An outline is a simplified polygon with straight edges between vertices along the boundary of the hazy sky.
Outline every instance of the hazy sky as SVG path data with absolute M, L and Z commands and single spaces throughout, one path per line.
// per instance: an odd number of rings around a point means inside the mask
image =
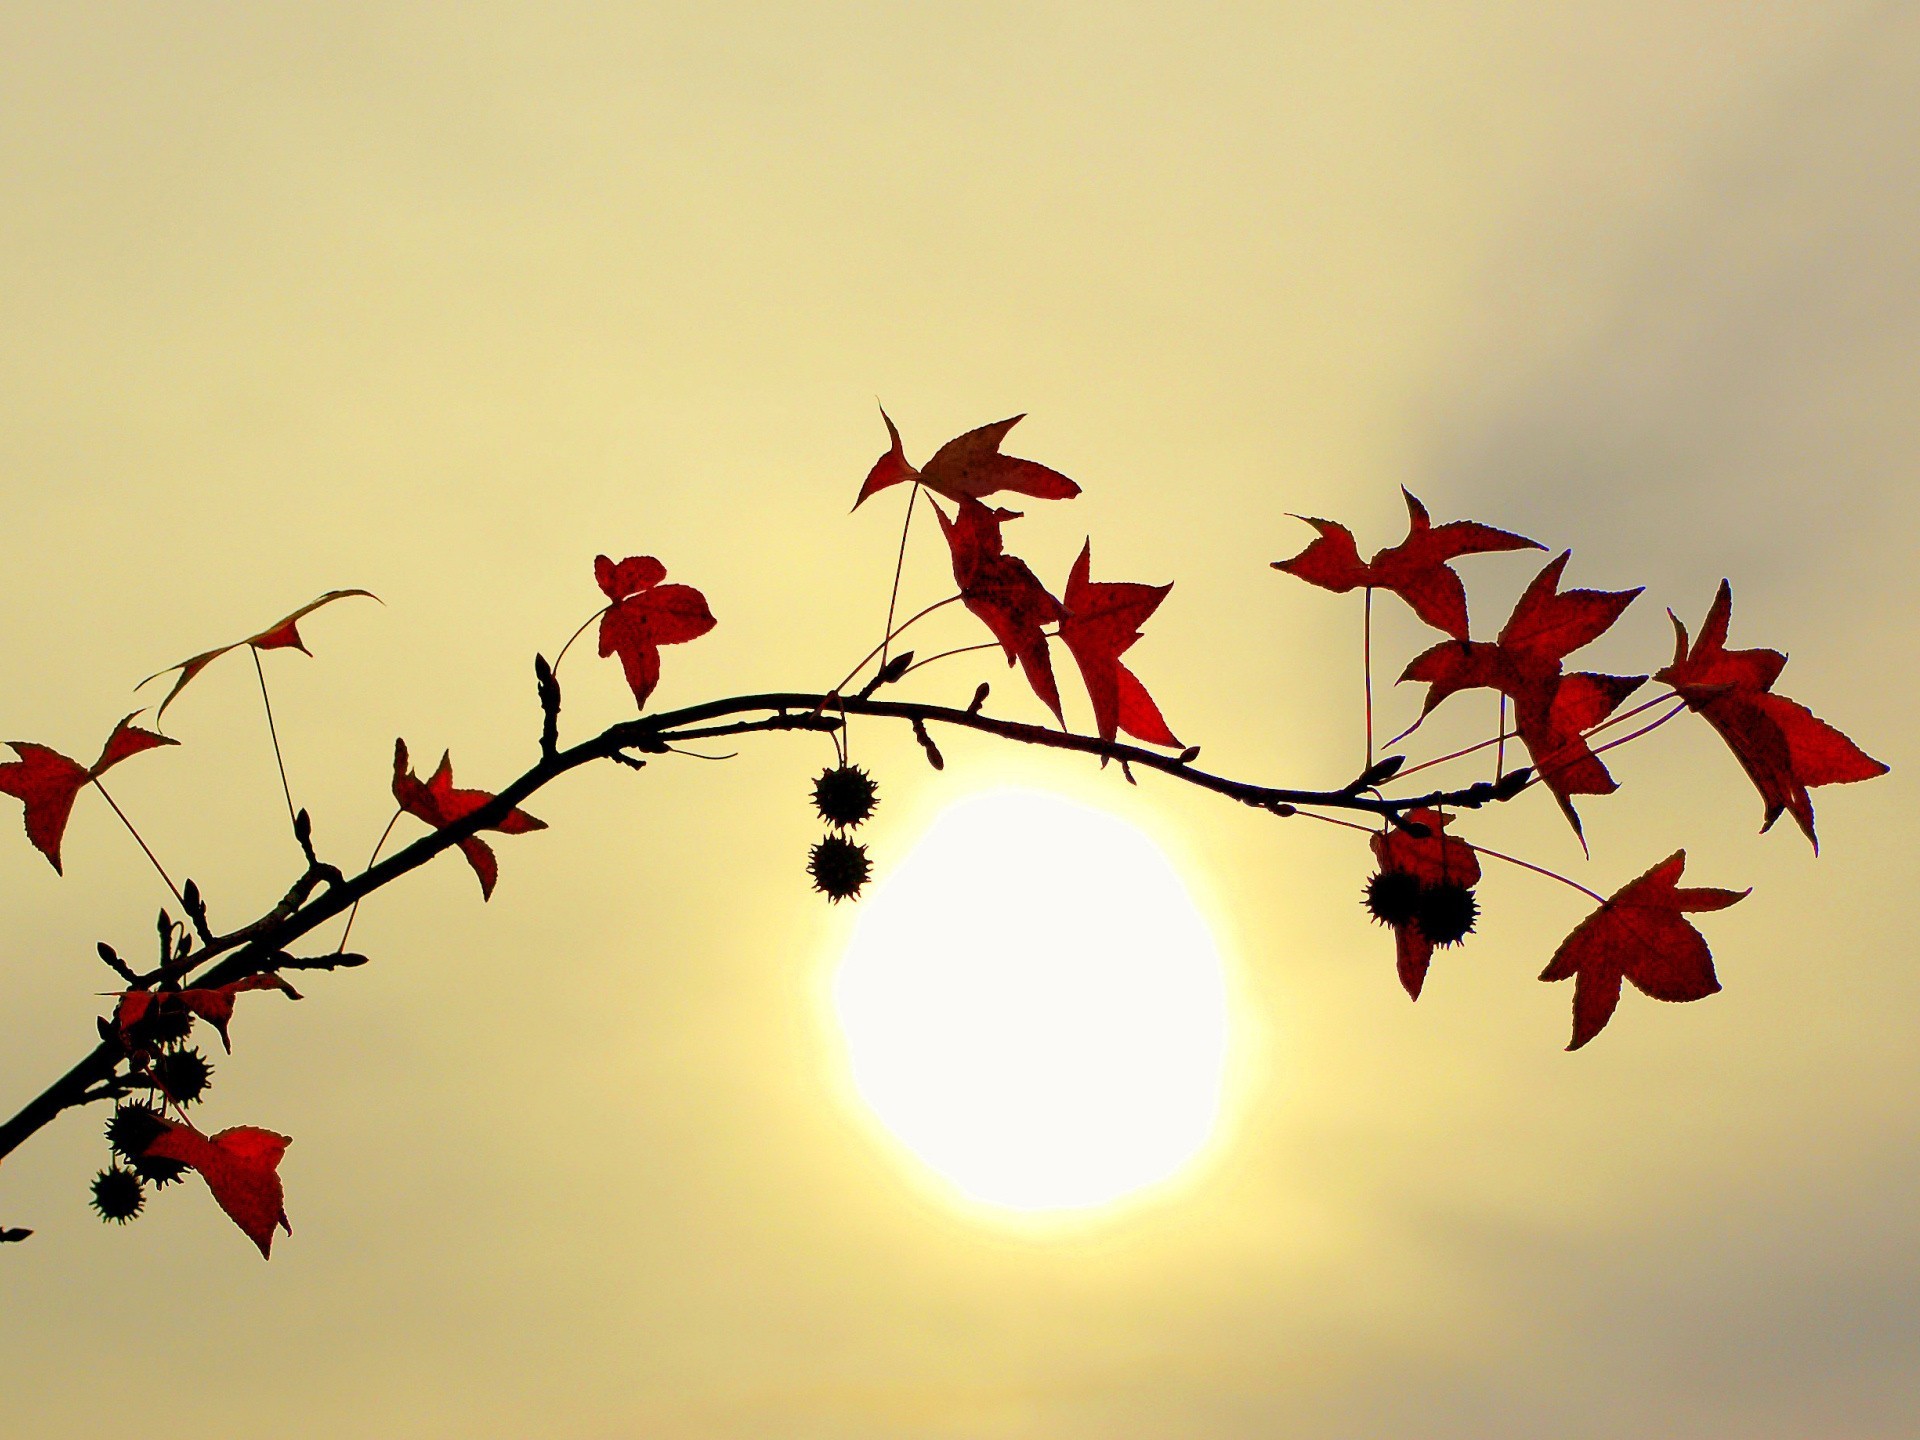
M 1628 996 L 1606 1035 L 1566 1055 L 1568 990 L 1532 979 L 1583 909 L 1571 893 L 1508 871 L 1488 876 L 1483 928 L 1411 1006 L 1355 897 L 1368 865 L 1358 837 L 959 738 L 936 777 L 908 736 L 861 734 L 886 795 L 871 841 L 883 868 L 951 801 L 1008 780 L 1104 805 L 1160 841 L 1215 924 L 1236 1008 L 1227 1125 L 1197 1172 L 1147 1202 L 1037 1236 L 951 1204 L 859 1107 L 833 1027 L 829 986 L 854 918 L 806 888 L 817 739 L 766 739 L 733 761 L 576 776 L 532 804 L 550 832 L 500 841 L 502 883 L 484 907 L 464 866 L 442 861 L 366 908 L 354 936 L 377 963 L 243 1011 L 207 1119 L 285 1131 L 291 1235 L 265 1265 L 194 1185 L 123 1232 L 87 1211 L 102 1115 L 68 1116 L 0 1170 L 0 1222 L 40 1232 L 0 1252 L 0 1428 L 17 1435 L 559 1437 L 1699 1437 L 1876 1440 L 1920 1432 L 1920 1149 L 1912 858 L 1920 368 L 1920 17 L 1903 5 L 1607 2 L 1534 5 L 7 6 L 0 14 L 0 476 L 6 512 L 2 733 L 89 756 L 143 675 L 342 585 L 378 591 L 309 623 L 315 658 L 268 656 L 293 782 L 328 854 L 356 863 L 387 819 L 392 738 L 495 785 L 530 761 L 538 725 L 527 664 L 593 611 L 592 555 L 651 553 L 711 599 L 717 630 L 667 655 L 660 705 L 766 686 L 827 686 L 878 631 L 899 506 L 847 507 L 894 414 L 916 459 L 967 426 L 1027 410 L 1011 448 L 1075 475 L 1087 493 L 1024 519 L 1017 546 L 1054 583 L 1091 533 L 1098 577 L 1177 583 L 1130 660 L 1211 765 L 1277 781 L 1338 783 L 1353 773 L 1357 607 L 1268 570 L 1305 538 L 1291 511 L 1345 518 L 1370 548 L 1402 533 L 1398 491 L 1575 550 L 1569 583 L 1650 590 L 1592 656 L 1596 668 L 1647 668 L 1731 577 L 1735 641 L 1792 652 L 1782 686 L 1895 767 L 1888 780 L 1817 792 L 1823 853 L 1777 827 L 1712 734 L 1675 726 L 1621 757 L 1622 794 L 1586 805 L 1591 865 L 1543 801 L 1472 832 L 1613 889 L 1683 843 L 1698 882 L 1756 889 L 1707 925 L 1726 991 L 1685 1008 Z M 161 894 L 96 796 L 81 799 L 59 879 L 0 815 L 7 996 L 0 1107 L 10 1111 L 87 1047 L 106 981 L 92 944 L 143 945 Z M 128 766 L 113 792 L 228 922 L 269 905 L 296 866 L 245 660 L 210 670 L 167 716 L 182 749 Z M 570 658 L 567 723 L 579 733 L 632 712 L 615 672 Z M 1533 568 L 1499 556 L 1469 570 L 1477 621 L 1489 629 Z M 927 683 L 945 701 L 990 677 L 1004 714 L 1038 713 L 993 657 Z M 913 604 L 941 594 L 944 558 L 929 532 L 910 556 Z M 1383 665 L 1426 641 L 1383 606 Z

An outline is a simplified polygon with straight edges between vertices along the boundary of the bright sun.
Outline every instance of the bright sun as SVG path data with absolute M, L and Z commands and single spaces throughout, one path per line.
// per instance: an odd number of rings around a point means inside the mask
M 836 981 L 835 998 L 856 1087 L 884 1125 L 933 1170 L 971 1199 L 1021 1212 L 1098 1206 L 1173 1175 L 1205 1145 L 1220 1112 L 1228 1032 L 1226 985 L 1212 936 L 1167 857 L 1141 831 L 1116 817 L 1050 794 L 1006 789 L 969 798 L 944 812 L 866 901 Z

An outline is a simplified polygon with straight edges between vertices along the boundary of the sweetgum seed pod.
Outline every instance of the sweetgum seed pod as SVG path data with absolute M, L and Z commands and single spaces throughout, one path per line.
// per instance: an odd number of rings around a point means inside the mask
M 140 1213 L 145 1201 L 144 1187 L 139 1177 L 129 1170 L 114 1165 L 98 1173 L 91 1185 L 92 1205 L 104 1221 L 124 1225 Z
M 1436 946 L 1458 945 L 1473 930 L 1478 914 L 1477 901 L 1469 887 L 1453 883 L 1423 887 L 1419 896 L 1415 920 L 1422 934 Z
M 183 1049 L 166 1052 L 154 1064 L 156 1076 L 167 1095 L 180 1104 L 193 1103 L 203 1095 L 209 1084 L 213 1071 L 206 1059 L 196 1049 Z
M 156 1108 L 143 1102 L 133 1101 L 118 1105 L 106 1126 L 106 1136 L 115 1154 L 131 1162 L 138 1162 L 148 1146 L 166 1130 L 166 1124 Z
M 857 766 L 841 765 L 823 772 L 814 782 L 813 802 L 822 819 L 839 828 L 856 827 L 872 814 L 877 800 L 877 785 L 865 770 Z
M 827 836 L 810 851 L 808 867 L 816 890 L 827 895 L 834 902 L 857 897 L 869 877 L 871 869 L 865 846 L 848 840 L 837 834 Z
M 1364 905 L 1378 922 L 1397 929 L 1412 923 L 1417 913 L 1422 888 L 1415 876 L 1404 872 L 1388 870 L 1375 873 L 1367 883 L 1364 898 Z

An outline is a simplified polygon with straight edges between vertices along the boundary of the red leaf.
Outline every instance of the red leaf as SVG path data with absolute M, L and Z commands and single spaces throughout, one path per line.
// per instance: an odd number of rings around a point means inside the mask
M 279 989 L 295 1000 L 303 998 L 278 972 L 266 972 L 220 986 L 183 989 L 176 992 L 140 990 L 121 992 L 113 1020 L 125 1043 L 129 1032 L 157 1005 L 162 1009 L 177 1006 L 205 1020 L 215 1028 L 226 1050 L 232 1053 L 228 1030 L 237 994 L 260 989 Z
M 1062 620 L 1063 609 L 1022 560 L 1004 553 L 1000 522 L 1018 517 L 1006 510 L 989 510 L 974 499 L 962 499 L 951 522 L 936 504 L 935 512 L 950 548 L 955 579 L 966 607 L 984 621 L 1001 645 L 1011 665 L 1017 658 L 1033 690 L 1064 725 L 1063 713 L 1042 626 Z
M 179 1161 L 200 1173 L 220 1207 L 258 1247 L 264 1259 L 269 1257 L 276 1226 L 292 1233 L 285 1211 L 283 1189 L 276 1170 L 291 1141 L 290 1137 L 254 1127 L 233 1127 L 208 1138 L 184 1123 L 170 1123 L 167 1130 L 146 1147 L 145 1156 Z
M 46 856 L 58 873 L 62 871 L 60 847 L 74 801 L 84 786 L 126 758 L 151 748 L 179 743 L 171 739 L 131 725 L 132 713 L 118 723 L 103 746 L 101 756 L 90 769 L 45 746 L 29 742 L 9 742 L 21 759 L 0 765 L 0 793 L 10 794 L 24 801 L 24 824 L 30 841 Z
M 977 428 L 953 439 L 938 449 L 923 469 L 917 469 L 906 460 L 897 428 L 882 408 L 891 446 L 872 467 L 862 486 L 854 508 L 879 491 L 902 482 L 916 479 L 929 489 L 957 503 L 1005 491 L 1046 499 L 1072 498 L 1081 492 L 1077 482 L 1037 462 L 1001 454 L 999 447 L 1012 427 L 1025 416 L 1017 416 Z
M 602 615 L 598 635 L 600 657 L 618 654 L 637 705 L 643 708 L 660 675 L 659 646 L 688 642 L 709 632 L 717 623 L 700 591 L 689 586 L 660 584 L 667 572 L 653 556 L 628 557 L 616 564 L 603 554 L 595 559 L 596 581 L 612 603 Z
M 1409 812 L 1406 818 L 1426 828 L 1427 835 L 1416 835 L 1399 827 L 1372 835 L 1369 842 L 1381 870 L 1409 874 L 1425 885 L 1454 884 L 1470 888 L 1480 883 L 1481 867 L 1472 845 L 1442 833 L 1455 817 L 1423 807 Z M 1418 1000 L 1429 967 L 1434 946 L 1416 924 L 1394 926 L 1397 973 L 1410 998 Z
M 497 797 L 491 792 L 453 787 L 449 753 L 445 753 L 434 774 L 424 784 L 411 772 L 407 746 L 402 738 L 396 742 L 392 791 L 401 809 L 438 829 L 457 823 Z M 497 879 L 497 861 L 490 847 L 475 836 L 467 836 L 456 843 L 479 878 L 484 897 L 489 899 Z M 519 834 L 546 828 L 544 822 L 516 808 L 497 821 L 481 827 L 507 834 Z
M 179 671 L 178 677 L 155 713 L 156 724 L 177 695 L 212 661 L 237 648 L 250 646 L 257 650 L 293 648 L 309 654 L 297 628 L 299 621 L 312 612 L 338 599 L 356 596 L 379 599 L 365 589 L 342 589 L 328 592 L 251 637 L 209 650 L 147 677 L 136 689 L 173 671 Z
M 1471 888 L 1480 882 L 1481 868 L 1473 845 L 1443 833 L 1456 817 L 1424 807 L 1409 811 L 1406 819 L 1427 829 L 1424 836 L 1397 827 L 1371 835 L 1369 843 L 1382 869 L 1408 874 L 1427 885 L 1455 884 Z
M 1090 582 L 1090 541 L 1086 542 L 1069 576 L 1059 634 L 1080 668 L 1092 706 L 1097 732 L 1103 740 L 1113 741 L 1118 729 L 1154 745 L 1180 747 L 1147 691 L 1117 658 L 1140 638 L 1140 628 L 1173 588 L 1130 582 Z
M 1689 648 L 1686 628 L 1671 612 L 1677 639 L 1675 661 L 1654 676 L 1671 687 L 1722 736 L 1761 795 L 1765 809 L 1763 831 L 1788 812 L 1818 850 L 1809 789 L 1820 785 L 1857 782 L 1886 773 L 1889 767 L 1867 755 L 1846 736 L 1797 703 L 1770 693 L 1787 657 L 1771 649 L 1725 650 L 1731 607 L 1730 585 L 1723 579 L 1702 626 L 1698 640 Z
M 1301 554 L 1271 566 L 1338 594 L 1364 587 L 1388 590 L 1401 596 L 1422 620 L 1464 642 L 1470 632 L 1463 584 L 1447 562 L 1467 555 L 1541 547 L 1537 542 L 1475 522 L 1461 521 L 1434 526 L 1422 503 L 1403 489 L 1409 513 L 1409 533 L 1401 543 L 1376 553 L 1370 562 L 1361 562 L 1352 533 L 1335 522 L 1299 516 L 1321 533 Z
M 1557 587 L 1571 552 L 1564 551 L 1541 570 L 1522 595 L 1496 641 L 1509 654 L 1557 662 L 1608 630 L 1645 587 L 1615 593 L 1584 589 L 1560 592 Z
M 1563 674 L 1562 659 L 1608 629 L 1641 591 L 1607 592 L 1588 590 L 1559 591 L 1558 583 L 1571 552 L 1564 552 L 1544 567 L 1524 592 L 1495 642 L 1443 641 L 1413 659 L 1399 678 L 1427 682 L 1423 716 L 1451 694 L 1470 688 L 1493 688 L 1513 699 L 1515 728 L 1539 777 L 1554 796 L 1578 836 L 1582 826 L 1570 800 L 1573 795 L 1611 793 L 1617 786 L 1583 734 L 1602 721 L 1646 679 L 1585 673 Z
M 1619 1001 L 1623 976 L 1651 998 L 1673 1002 L 1697 1000 L 1720 990 L 1707 942 L 1683 914 L 1724 909 L 1751 892 L 1675 886 L 1685 864 L 1685 851 L 1678 851 L 1602 903 L 1562 943 L 1539 977 L 1543 982 L 1575 978 L 1571 1050 L 1581 1048 L 1605 1027 Z

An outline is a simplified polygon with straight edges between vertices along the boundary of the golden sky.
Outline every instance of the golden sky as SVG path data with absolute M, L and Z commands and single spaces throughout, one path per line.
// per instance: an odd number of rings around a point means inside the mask
M 357 862 L 387 819 L 392 738 L 493 786 L 532 760 L 537 721 L 527 665 L 595 609 L 592 555 L 652 554 L 710 599 L 719 627 L 667 656 L 657 704 L 834 680 L 878 633 L 900 507 L 847 508 L 894 415 L 916 460 L 958 430 L 1025 410 L 1009 448 L 1073 474 L 1087 493 L 1022 520 L 1016 546 L 1054 584 L 1091 533 L 1097 578 L 1177 583 L 1129 661 L 1215 769 L 1289 783 L 1340 783 L 1354 772 L 1357 606 L 1269 571 L 1306 538 L 1292 511 L 1345 519 L 1368 549 L 1400 537 L 1402 483 L 1432 506 L 1575 548 L 1569 583 L 1650 591 L 1590 656 L 1597 668 L 1647 668 L 1731 577 L 1735 642 L 1792 652 L 1782 686 L 1895 767 L 1887 780 L 1818 792 L 1822 856 L 1777 826 L 1709 731 L 1676 725 L 1620 756 L 1621 795 L 1586 804 L 1591 865 L 1544 801 L 1483 819 L 1474 835 L 1613 889 L 1684 843 L 1697 881 L 1756 890 L 1706 921 L 1725 993 L 1684 1008 L 1629 995 L 1605 1036 L 1566 1055 L 1568 988 L 1533 982 L 1580 898 L 1512 871 L 1488 875 L 1482 929 L 1411 1006 L 1355 897 L 1369 864 L 1356 836 L 958 736 L 936 776 L 907 735 L 860 732 L 886 796 L 870 840 L 884 871 L 947 804 L 1000 782 L 1054 789 L 1125 816 L 1165 847 L 1215 926 L 1236 1008 L 1225 1127 L 1194 1172 L 1142 1203 L 1033 1233 L 949 1203 L 859 1107 L 835 1033 L 829 986 L 855 919 L 806 888 L 816 738 L 760 739 L 736 761 L 573 776 L 530 803 L 550 832 L 502 839 L 494 900 L 445 860 L 369 904 L 354 934 L 375 964 L 246 1005 L 207 1114 L 294 1135 L 283 1171 L 294 1228 L 266 1265 L 194 1186 L 123 1231 L 90 1217 L 100 1111 L 66 1117 L 0 1171 L 0 1222 L 40 1232 L 0 1254 L 0 1429 L 23 1436 L 283 1437 L 1436 1437 L 1901 1437 L 1920 1430 L 1912 861 L 1920 367 L 1920 20 L 1901 5 L 1561 4 L 10 6 L 0 13 L 0 477 L 6 508 L 4 733 L 89 756 L 141 676 L 342 585 L 378 591 L 308 622 L 315 657 L 267 656 L 294 785 L 330 855 Z M 10 1111 L 88 1046 L 107 980 L 92 944 L 143 945 L 162 894 L 96 796 L 81 798 L 60 878 L 0 819 L 7 997 L 0 1107 Z M 228 922 L 269 905 L 296 866 L 245 660 L 211 669 L 166 717 L 183 748 L 127 766 L 113 793 Z M 928 698 L 1039 713 L 991 656 L 930 675 Z M 580 655 L 565 672 L 573 734 L 632 713 L 614 668 Z M 1465 565 L 1483 631 L 1533 572 L 1524 556 Z M 909 555 L 912 603 L 943 594 L 945 558 L 931 529 Z M 1389 605 L 1376 640 L 1389 668 L 1426 638 Z

